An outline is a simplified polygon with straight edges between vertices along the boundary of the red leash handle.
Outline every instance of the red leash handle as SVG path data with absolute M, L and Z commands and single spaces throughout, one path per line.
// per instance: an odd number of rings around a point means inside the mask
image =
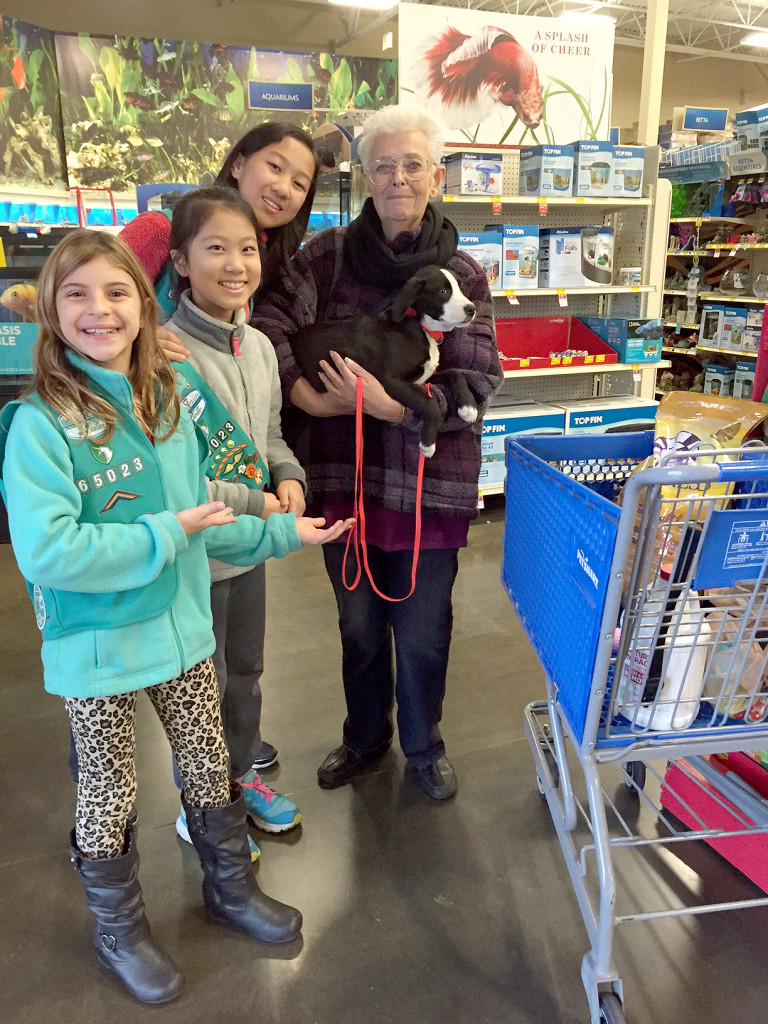
M 362 469 L 363 465 L 363 379 L 358 377 L 357 382 L 355 420 L 355 470 L 353 514 L 355 522 L 347 537 L 342 568 L 342 581 L 346 589 L 352 591 L 358 586 L 361 576 L 361 564 L 358 546 L 362 551 L 362 560 L 367 577 L 374 592 L 384 600 L 394 603 L 405 601 L 413 594 L 415 588 L 421 536 L 421 504 L 425 456 L 420 452 L 418 464 L 415 503 L 415 531 L 410 590 L 404 597 L 392 598 L 382 593 L 377 587 L 373 579 L 369 565 L 365 532 L 365 518 Z M 355 577 L 351 584 L 346 583 L 346 561 L 351 541 L 353 544 L 357 569 Z

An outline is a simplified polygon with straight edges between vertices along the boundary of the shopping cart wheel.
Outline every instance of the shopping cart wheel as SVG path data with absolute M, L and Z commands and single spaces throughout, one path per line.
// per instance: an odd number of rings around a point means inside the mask
M 621 1001 L 615 993 L 611 992 L 607 992 L 599 994 L 600 1020 L 606 1024 L 627 1024 Z
M 642 761 L 628 761 L 625 766 L 625 772 L 628 777 L 625 781 L 627 788 L 631 791 L 643 791 L 646 780 L 646 764 Z

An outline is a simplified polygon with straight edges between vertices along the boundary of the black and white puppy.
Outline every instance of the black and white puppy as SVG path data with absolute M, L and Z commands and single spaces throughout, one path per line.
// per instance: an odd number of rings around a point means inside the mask
M 454 274 L 433 265 L 416 272 L 395 296 L 390 305 L 375 316 L 367 315 L 353 320 L 319 322 L 299 330 L 291 339 L 292 348 L 305 376 L 317 391 L 325 390 L 317 371 L 320 360 L 330 361 L 331 350 L 358 363 L 376 377 L 390 396 L 410 409 L 422 420 L 419 449 L 428 458 L 434 454 L 441 416 L 438 404 L 422 386 L 436 370 L 439 360 L 438 346 L 443 334 L 472 322 L 476 306 L 463 295 Z M 476 420 L 478 411 L 476 401 L 459 370 L 446 370 L 459 417 L 470 423 Z

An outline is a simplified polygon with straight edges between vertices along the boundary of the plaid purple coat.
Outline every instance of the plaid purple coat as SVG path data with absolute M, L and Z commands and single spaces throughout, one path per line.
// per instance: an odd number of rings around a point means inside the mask
M 343 321 L 373 312 L 398 290 L 383 283 L 379 286 L 363 284 L 351 277 L 343 252 L 344 228 L 332 228 L 313 237 L 293 258 L 290 270 L 267 298 L 258 303 L 251 321 L 271 339 L 276 351 L 284 398 L 283 435 L 308 475 L 308 508 L 316 512 L 326 504 L 352 503 L 354 461 L 354 415 L 314 419 L 291 405 L 288 397 L 301 372 L 290 346 L 290 336 L 300 327 L 323 320 Z M 439 367 L 429 383 L 444 415 L 435 455 L 425 462 L 422 511 L 464 519 L 476 517 L 482 414 L 503 377 L 496 344 L 492 302 L 484 271 L 466 254 L 457 251 L 447 264 L 467 297 L 477 306 L 477 316 L 469 327 L 448 332 L 441 346 Z M 364 416 L 364 492 L 367 503 L 398 511 L 414 512 L 418 455 L 418 420 L 411 414 L 399 427 Z M 456 415 L 456 402 L 441 377 L 441 368 L 461 369 L 482 413 L 476 424 L 468 425 Z

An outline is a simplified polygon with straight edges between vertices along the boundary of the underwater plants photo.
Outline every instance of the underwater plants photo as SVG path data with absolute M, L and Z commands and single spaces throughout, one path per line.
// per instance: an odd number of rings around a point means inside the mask
M 367 58 L 339 58 L 327 53 L 297 54 L 218 44 L 118 37 L 100 38 L 82 35 L 56 37 L 68 172 L 70 184 L 126 191 L 138 184 L 157 182 L 197 183 L 204 172 L 217 173 L 232 145 L 251 128 L 268 119 L 288 120 L 313 131 L 321 122 L 334 119 L 341 110 L 379 106 L 395 100 L 398 63 Z M 248 81 L 312 85 L 313 109 L 308 111 L 250 109 L 247 104 Z
M 61 186 L 65 182 L 62 128 L 59 106 L 59 91 L 53 33 L 37 26 L 3 16 L 0 20 L 0 148 L 3 154 L 0 181 L 6 184 Z

